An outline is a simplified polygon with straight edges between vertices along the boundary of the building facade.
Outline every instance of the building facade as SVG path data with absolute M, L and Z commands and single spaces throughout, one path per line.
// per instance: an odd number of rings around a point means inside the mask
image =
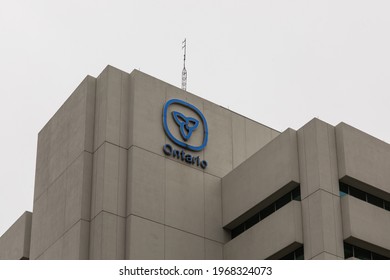
M 33 213 L 25 213 L 0 239 L 0 259 L 352 259 L 388 259 L 390 255 L 390 145 L 343 123 L 334 127 L 317 119 L 312 120 L 298 130 L 288 129 L 282 133 L 145 74 L 135 70 L 130 75 L 109 65 L 97 78 L 87 77 L 39 133 Z

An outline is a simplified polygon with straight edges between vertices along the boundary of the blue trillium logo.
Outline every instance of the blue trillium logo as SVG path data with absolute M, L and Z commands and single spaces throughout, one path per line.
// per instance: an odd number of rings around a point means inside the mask
M 206 120 L 204 116 L 200 110 L 191 104 L 179 99 L 171 99 L 165 103 L 163 110 L 163 125 L 166 135 L 176 144 L 181 147 L 197 152 L 203 150 L 207 144 L 208 138 L 208 128 Z M 179 127 L 180 135 L 182 139 L 178 139 L 174 132 L 173 134 L 169 129 L 167 119 L 169 115 L 172 115 L 175 122 Z M 199 146 L 196 146 L 192 143 L 187 143 L 195 131 L 203 133 L 203 139 Z M 178 105 L 188 109 L 192 111 L 194 117 L 190 117 L 185 115 L 177 110 Z M 172 110 L 170 114 L 168 114 L 168 109 L 171 105 L 175 105 L 175 111 Z M 198 129 L 202 127 L 202 130 Z
M 198 127 L 199 123 L 199 121 L 191 117 L 187 117 L 183 114 L 179 112 L 173 110 L 172 114 L 175 121 L 180 127 L 180 132 L 183 139 L 185 141 L 189 140 L 191 136 L 193 131 Z

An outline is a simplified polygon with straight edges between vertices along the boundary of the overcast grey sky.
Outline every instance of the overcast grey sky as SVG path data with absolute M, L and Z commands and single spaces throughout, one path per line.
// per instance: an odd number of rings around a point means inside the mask
M 128 72 L 135 68 L 179 87 L 181 83 L 182 57 L 181 41 L 187 37 L 187 51 L 188 91 L 281 131 L 289 127 L 298 129 L 315 116 L 335 126 L 342 120 L 389 143 L 390 99 L 390 1 L 329 0 L 319 1 L 308 0 L 204 1 L 126 1 L 68 0 L 60 1 L 0 0 L 0 92 L 2 97 L 0 105 L 1 136 L 0 179 L 0 236 L 26 210 L 32 210 L 37 138 L 39 131 L 73 91 L 86 75 L 96 76 L 109 64 Z

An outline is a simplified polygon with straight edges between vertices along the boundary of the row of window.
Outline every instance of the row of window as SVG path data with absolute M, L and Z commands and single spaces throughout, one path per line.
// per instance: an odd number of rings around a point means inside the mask
M 365 249 L 349 244 L 344 242 L 344 253 L 345 259 L 354 258 L 365 260 L 387 260 L 390 258 L 375 253 Z
M 389 258 L 373 252 L 350 244 L 345 242 L 344 243 L 344 251 L 345 259 L 354 258 L 364 260 L 388 260 Z M 281 258 L 279 259 L 282 260 L 304 260 L 304 248 L 303 246 Z
M 373 252 L 350 244 L 345 242 L 344 243 L 344 251 L 345 259 L 354 258 L 364 260 L 388 260 L 389 258 Z M 279 259 L 282 260 L 304 260 L 304 248 L 303 246 L 281 258 Z
M 282 260 L 304 260 L 304 250 L 303 246 L 294 251 L 279 259 Z
M 245 221 L 233 229 L 231 231 L 231 237 L 232 239 L 236 237 L 253 226 L 273 213 L 288 203 L 293 200 L 296 200 L 301 201 L 300 185 L 293 190 L 280 198 L 273 203 L 268 206 Z
M 390 211 L 390 202 L 380 198 L 367 193 L 356 188 L 348 185 L 344 183 L 340 182 L 339 184 L 340 188 L 340 196 L 348 195 L 347 194 L 359 199 L 367 202 L 374 205 L 387 210 Z

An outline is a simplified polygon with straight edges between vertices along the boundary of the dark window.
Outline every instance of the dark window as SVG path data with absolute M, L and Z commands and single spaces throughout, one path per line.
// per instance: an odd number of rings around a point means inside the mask
M 259 222 L 259 215 L 257 212 L 257 214 L 248 219 L 245 223 L 245 230 L 247 230 Z
M 349 189 L 349 193 L 350 195 L 355 197 L 364 201 L 366 201 L 366 193 L 353 187 L 350 187 Z
M 271 204 L 266 207 L 262 210 L 251 217 L 239 225 L 235 228 L 231 230 L 231 237 L 232 239 L 236 237 L 256 224 L 270 215 L 274 212 L 290 202 L 293 198 L 295 200 L 300 200 L 300 187 L 298 186 L 292 191 L 283 196 Z
M 293 190 L 292 193 L 292 199 L 295 200 L 300 201 L 301 199 L 301 195 L 300 188 L 299 186 Z
M 341 197 L 347 194 L 348 194 L 348 186 L 340 182 L 340 195 Z
M 348 194 L 355 197 L 359 199 L 367 202 L 378 207 L 383 208 L 390 211 L 390 202 L 376 196 L 370 194 L 348 185 L 341 182 L 339 182 L 340 194 L 341 197 L 347 194 Z
M 347 243 L 344 243 L 344 251 L 345 259 L 349 259 L 349 258 L 353 257 L 353 246 Z
M 281 208 L 287 204 L 291 201 L 291 193 L 287 193 L 287 194 L 283 196 L 279 199 L 277 200 L 275 204 L 276 204 L 276 210 L 280 209 Z
M 304 260 L 304 249 L 305 248 L 302 247 L 298 248 L 295 252 L 295 259 L 298 260 Z
M 344 253 L 345 259 L 347 259 L 353 257 L 358 259 L 367 260 L 388 260 L 389 258 L 362 248 L 349 244 L 344 242 Z
M 369 251 L 355 246 L 354 249 L 354 257 L 359 259 L 366 260 L 371 260 L 371 252 Z
M 379 207 L 384 208 L 384 203 L 383 199 L 373 196 L 369 194 L 367 194 L 367 202 L 371 204 L 375 205 Z
M 239 235 L 243 232 L 245 231 L 245 224 L 242 224 L 238 226 L 231 231 L 231 237 L 232 239 Z
M 385 209 L 390 211 L 390 202 L 386 201 L 385 202 Z
M 260 219 L 262 220 L 269 216 L 270 215 L 274 212 L 275 212 L 275 204 L 271 204 L 271 205 L 267 207 L 261 211 L 260 212 Z
M 279 259 L 282 260 L 303 260 L 304 258 L 304 251 L 303 246 L 290 253 Z
M 280 259 L 281 260 L 294 260 L 295 259 L 294 256 L 294 252 L 290 253 Z
M 372 260 L 387 260 L 388 258 L 378 254 L 372 252 Z

